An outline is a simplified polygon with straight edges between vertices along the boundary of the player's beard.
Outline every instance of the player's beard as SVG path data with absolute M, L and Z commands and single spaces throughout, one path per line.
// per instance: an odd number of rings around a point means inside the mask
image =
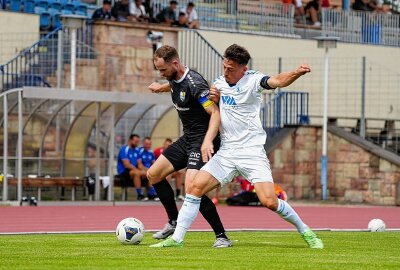
M 171 74 L 171 75 L 166 78 L 168 81 L 177 80 L 177 76 L 178 72 L 176 71 Z

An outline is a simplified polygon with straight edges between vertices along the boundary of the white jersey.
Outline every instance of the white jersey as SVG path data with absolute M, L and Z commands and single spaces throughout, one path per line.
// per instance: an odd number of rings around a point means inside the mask
M 262 99 L 261 92 L 265 89 L 260 86 L 261 79 L 266 76 L 256 71 L 247 71 L 243 77 L 238 81 L 236 85 L 231 86 L 225 81 L 225 77 L 221 76 L 214 81 L 214 85 L 221 93 L 219 105 L 221 116 L 221 125 L 220 129 L 221 137 L 221 148 L 240 148 L 258 145 L 264 145 L 266 141 L 266 134 L 262 126 L 260 118 L 260 108 Z

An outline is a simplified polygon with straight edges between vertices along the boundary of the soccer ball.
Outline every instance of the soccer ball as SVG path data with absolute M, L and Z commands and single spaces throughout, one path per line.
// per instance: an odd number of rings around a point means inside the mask
M 118 241 L 124 244 L 132 244 L 136 245 L 140 243 L 144 237 L 144 227 L 143 223 L 139 220 L 135 218 L 130 217 L 124 219 L 120 221 L 116 228 L 116 236 Z
M 384 232 L 386 228 L 386 226 L 383 220 L 379 219 L 372 219 L 368 224 L 368 230 L 372 232 Z

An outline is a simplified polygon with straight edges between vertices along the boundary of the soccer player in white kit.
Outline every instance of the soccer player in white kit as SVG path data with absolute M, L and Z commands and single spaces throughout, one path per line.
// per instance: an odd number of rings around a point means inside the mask
M 235 44 L 227 48 L 224 55 L 224 75 L 216 79 L 210 91 L 210 96 L 219 97 L 219 103 L 221 118 L 221 148 L 201 169 L 187 190 L 185 199 L 178 216 L 176 229 L 172 237 L 151 247 L 182 247 L 184 236 L 198 214 L 201 198 L 205 194 L 212 189 L 230 182 L 236 176 L 240 174 L 254 184 L 257 195 L 262 205 L 270 209 L 295 226 L 310 248 L 323 249 L 323 243 L 316 235 L 301 219 L 292 207 L 286 202 L 277 198 L 275 194 L 273 180 L 269 163 L 264 147 L 266 140 L 266 134 L 261 125 L 260 114 L 261 94 L 264 89 L 271 89 L 288 86 L 301 76 L 311 71 L 308 65 L 300 65 L 295 71 L 283 73 L 270 77 L 255 71 L 247 71 L 247 65 L 250 59 L 250 55 L 246 49 Z M 211 157 L 211 153 L 202 152 L 202 156 L 205 161 Z

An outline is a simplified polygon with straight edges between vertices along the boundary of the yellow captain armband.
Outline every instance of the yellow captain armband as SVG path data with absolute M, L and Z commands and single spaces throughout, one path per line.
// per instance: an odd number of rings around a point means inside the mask
M 201 105 L 202 105 L 204 109 L 206 109 L 213 105 L 214 103 L 214 102 L 208 99 L 208 91 L 207 93 L 202 95 L 198 100 Z
M 206 99 L 208 100 L 203 103 L 202 104 L 203 108 L 206 109 L 212 106 L 214 103 L 213 101 Z

